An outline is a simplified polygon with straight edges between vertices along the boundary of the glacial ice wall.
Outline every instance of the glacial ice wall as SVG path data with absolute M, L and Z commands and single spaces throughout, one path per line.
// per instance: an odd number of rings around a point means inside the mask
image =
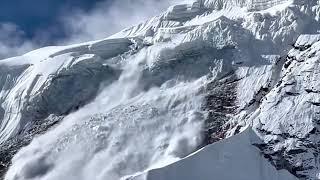
M 288 2 L 293 2 L 293 0 L 199 0 L 199 2 L 203 3 L 204 7 L 206 8 L 220 10 L 222 9 L 234 7 L 234 6 L 246 8 L 250 11 L 258 11 L 267 9 L 272 7 L 278 5 Z

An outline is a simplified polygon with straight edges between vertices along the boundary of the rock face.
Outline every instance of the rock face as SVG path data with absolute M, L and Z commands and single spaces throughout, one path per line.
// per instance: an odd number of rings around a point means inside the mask
M 303 178 L 307 178 L 311 176 L 316 177 L 318 173 L 319 163 L 318 165 L 319 153 L 319 127 L 318 110 L 319 106 L 318 101 L 319 96 L 317 88 L 319 87 L 318 74 L 319 51 L 320 45 L 317 39 L 319 35 L 303 35 L 299 37 L 293 49 L 289 52 L 286 58 L 286 62 L 282 70 L 281 77 L 276 87 L 266 96 L 259 109 L 256 117 L 259 121 L 253 121 L 259 132 L 269 139 L 260 147 L 278 168 L 286 168 L 298 177 Z M 281 116 L 275 120 L 275 113 Z M 265 113 L 268 108 L 268 114 Z
M 64 47 L 49 47 L 37 50 L 21 56 L 0 61 L 0 143 L 1 174 L 5 174 L 5 180 L 71 179 L 84 180 L 91 179 L 96 180 L 145 179 L 152 180 L 184 178 L 213 179 L 211 172 L 220 172 L 219 179 L 228 180 L 241 172 L 241 178 L 246 180 L 267 179 L 319 179 L 319 162 L 320 86 L 318 65 L 320 60 L 320 2 L 316 0 L 199 0 L 171 7 L 164 13 L 136 26 L 124 30 L 106 39 Z M 194 168 L 193 164 L 213 166 L 218 162 L 217 168 Z M 245 161 L 249 164 L 244 169 L 239 161 Z

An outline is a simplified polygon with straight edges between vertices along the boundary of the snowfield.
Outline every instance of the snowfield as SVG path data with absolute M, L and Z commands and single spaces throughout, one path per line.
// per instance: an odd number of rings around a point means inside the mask
M 222 180 L 239 179 L 248 180 L 319 179 L 320 87 L 319 75 L 320 49 L 320 0 L 189 0 L 188 2 L 170 7 L 167 11 L 140 24 L 126 29 L 106 39 L 67 46 L 42 48 L 18 57 L 0 60 L 0 174 L 7 180 L 178 180 L 210 180 L 217 179 Z
M 271 179 L 288 180 L 296 180 L 297 178 L 287 172 L 282 170 L 278 171 L 265 159 L 261 155 L 258 149 L 251 145 L 259 142 L 259 140 L 255 133 L 251 129 L 247 129 L 240 134 L 208 146 L 185 158 L 170 165 L 157 169 L 150 170 L 146 173 L 126 179 L 135 180 L 174 180 L 178 179 L 189 180 L 201 179 L 204 180 L 221 179 L 228 180 L 226 179 L 249 180 L 267 180 Z

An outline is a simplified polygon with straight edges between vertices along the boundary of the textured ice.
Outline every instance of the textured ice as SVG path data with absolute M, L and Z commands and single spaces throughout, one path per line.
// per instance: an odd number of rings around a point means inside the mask
M 2 88 L 1 93 L 1 101 L 2 107 L 5 111 L 1 123 L 0 141 L 2 142 L 26 128 L 33 121 L 41 120 L 50 114 L 54 114 L 61 115 L 86 102 L 96 95 L 99 85 L 103 81 L 109 81 L 117 78 L 117 71 L 100 61 L 100 57 L 112 57 L 120 53 L 127 51 L 132 42 L 127 39 L 118 40 L 103 40 L 82 45 L 74 45 L 67 47 L 49 47 L 34 51 L 22 56 L 0 61 L 0 66 L 3 70 L 0 75 Z M 105 51 L 101 52 L 101 48 L 108 44 L 111 44 L 110 48 L 105 48 Z
M 300 48 L 307 48 L 317 42 L 320 41 L 320 34 L 303 34 L 305 35 L 300 35 L 295 44 L 295 47 Z
M 234 6 L 245 8 L 250 11 L 256 11 L 263 10 L 288 2 L 293 2 L 293 0 L 202 0 L 204 4 L 204 7 L 212 9 L 216 9 L 220 10 L 221 9 L 230 8 Z

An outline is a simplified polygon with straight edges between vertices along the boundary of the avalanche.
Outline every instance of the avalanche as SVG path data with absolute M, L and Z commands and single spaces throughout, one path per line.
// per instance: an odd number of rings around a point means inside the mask
M 0 137 L 0 172 L 5 175 L 5 180 L 55 180 L 59 179 L 78 180 L 129 180 L 217 179 L 221 180 L 240 179 L 246 180 L 267 179 L 319 179 L 319 132 L 320 96 L 318 70 L 320 58 L 320 0 L 190 0 L 184 4 L 172 6 L 164 13 L 136 26 L 128 28 L 106 39 L 62 47 L 46 47 L 15 58 L 0 60 L 0 118 L 1 122 Z

